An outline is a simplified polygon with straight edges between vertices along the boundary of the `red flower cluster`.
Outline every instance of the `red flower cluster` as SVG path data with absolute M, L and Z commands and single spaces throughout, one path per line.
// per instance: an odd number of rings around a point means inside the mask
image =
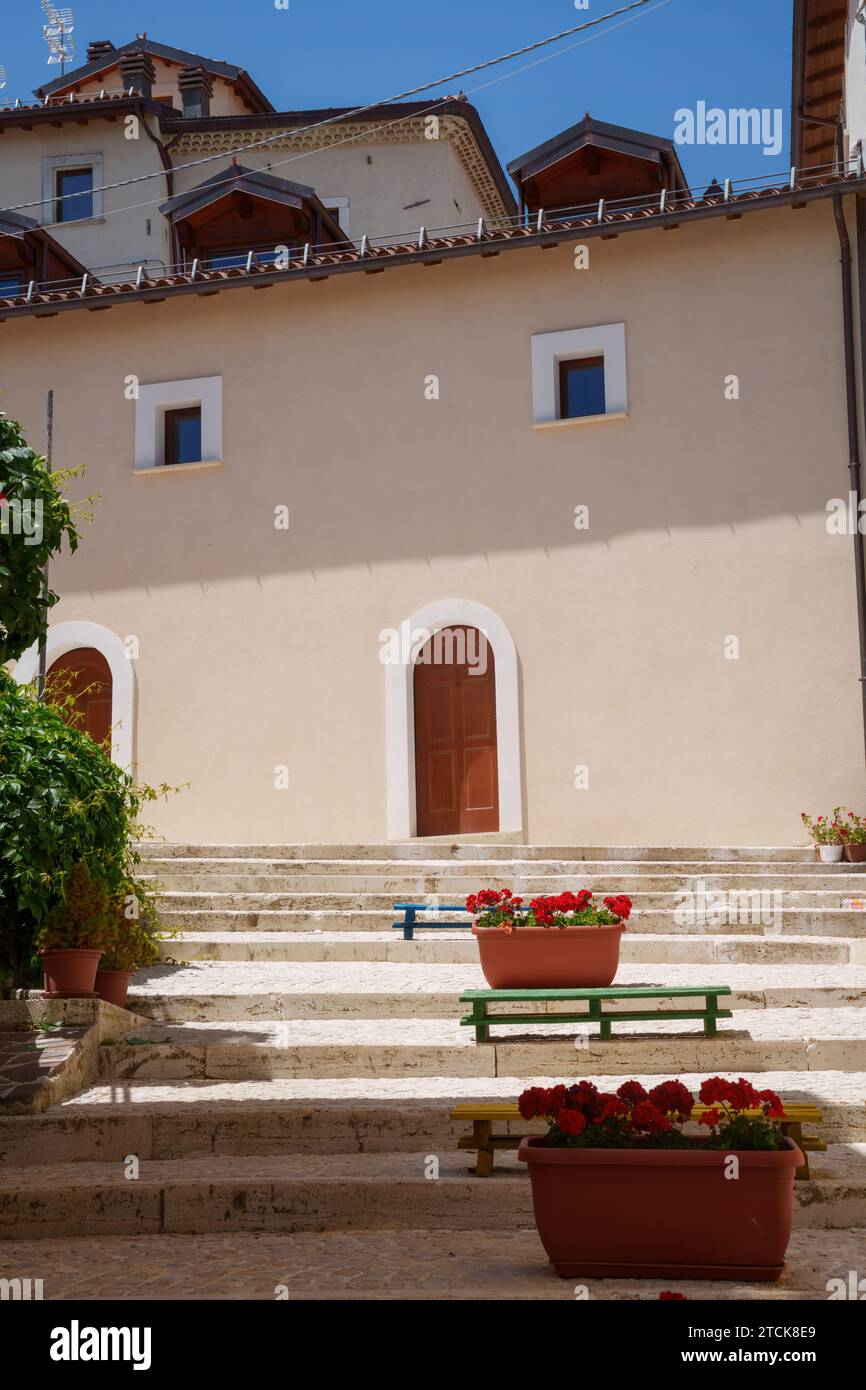
M 741 1078 L 736 1082 L 731 1082 L 715 1076 L 703 1082 L 700 1089 L 699 1098 L 702 1104 L 712 1107 L 700 1119 L 700 1124 L 711 1125 L 719 1123 L 719 1119 L 710 1120 L 710 1115 L 721 1116 L 723 1112 L 716 1107 L 721 1106 L 726 1110 L 735 1112 L 752 1111 L 762 1112 L 766 1117 L 775 1119 L 784 1118 L 785 1113 L 782 1101 L 776 1093 L 768 1089 L 758 1091 L 747 1079 Z
M 579 1147 L 624 1147 L 657 1146 L 693 1147 L 703 1142 L 711 1145 L 731 1141 L 728 1147 L 769 1148 L 782 1139 L 774 1122 L 785 1116 L 781 1100 L 773 1091 L 758 1091 L 747 1081 L 728 1082 L 717 1077 L 704 1081 L 699 1091 L 702 1104 L 709 1107 L 700 1118 L 701 1125 L 723 1131 L 704 1140 L 683 1134 L 682 1127 L 691 1117 L 696 1100 L 688 1088 L 676 1079 L 661 1082 L 648 1091 L 638 1080 L 624 1081 L 615 1093 L 602 1092 L 591 1082 L 583 1080 L 569 1086 L 560 1084 L 551 1088 L 531 1087 L 523 1092 L 518 1103 L 521 1116 L 527 1120 L 542 1118 L 548 1121 L 548 1142 L 556 1146 L 579 1141 Z
M 626 895 L 616 895 L 605 898 L 603 908 L 595 907 L 591 890 L 584 888 L 575 893 L 567 891 L 557 895 L 537 896 L 530 901 L 528 911 L 524 911 L 522 898 L 514 896 L 507 890 L 484 889 L 466 898 L 466 909 L 485 927 L 496 926 L 510 932 L 518 925 L 562 928 L 574 925 L 614 925 L 627 922 L 632 910 L 632 901 Z

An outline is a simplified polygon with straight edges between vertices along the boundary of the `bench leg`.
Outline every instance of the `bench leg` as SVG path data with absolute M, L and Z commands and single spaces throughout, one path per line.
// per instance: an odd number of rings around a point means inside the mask
M 475 1032 L 476 1043 L 489 1043 L 489 1024 L 486 1013 L 486 1000 L 474 1000 L 472 1015 Z
M 803 1164 L 797 1167 L 795 1171 L 795 1180 L 806 1180 L 810 1179 L 809 1157 L 803 1146 L 802 1123 L 798 1121 L 782 1121 L 782 1132 L 795 1141 L 803 1154 Z
M 603 1015 L 602 1010 L 602 1001 L 597 998 L 593 998 L 588 1001 L 589 1005 L 588 1017 L 599 1025 L 600 1036 L 601 1040 L 606 1041 L 610 1040 L 612 1035 L 611 1026 L 611 1020 Z
M 716 996 L 705 996 L 705 1013 L 703 1026 L 705 1037 L 717 1037 L 717 1019 L 716 1015 L 717 1007 L 717 1000 Z
M 475 1169 L 476 1175 L 480 1177 L 489 1177 L 493 1171 L 495 1155 L 490 1142 L 492 1131 L 492 1123 L 488 1121 L 477 1121 L 473 1121 L 473 1138 L 477 1146 L 477 1153 Z
M 403 940 L 410 941 L 414 939 L 415 909 L 406 909 L 404 919 Z

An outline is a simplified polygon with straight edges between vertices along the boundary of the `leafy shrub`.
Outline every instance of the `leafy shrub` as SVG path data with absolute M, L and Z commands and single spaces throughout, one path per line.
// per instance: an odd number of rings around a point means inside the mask
M 42 638 L 47 625 L 48 611 L 59 599 L 54 591 L 44 592 L 44 566 L 50 557 L 60 551 L 65 537 L 72 552 L 77 548 L 79 537 L 70 506 L 62 497 L 59 485 L 75 474 L 76 470 L 49 471 L 46 460 L 27 445 L 19 424 L 0 412 L 0 583 L 0 666 L 19 658 L 26 649 Z M 27 533 L 20 532 L 22 516 L 27 520 Z
M 146 831 L 138 821 L 143 805 L 167 793 L 171 788 L 139 786 L 82 731 L 67 724 L 63 708 L 39 703 L 31 687 L 19 687 L 8 674 L 0 669 L 0 971 L 5 967 L 15 987 L 24 984 L 32 968 L 37 932 L 52 909 L 63 903 L 70 872 L 83 863 L 94 880 L 104 884 L 111 900 L 134 895 L 140 903 L 151 904 L 153 890 L 138 880 L 136 842 Z
M 63 900 L 48 912 L 36 936 L 36 945 L 39 950 L 90 949 L 101 949 L 105 940 L 109 913 L 109 893 L 105 882 L 93 878 L 87 865 L 80 861 L 68 873 L 64 887 Z

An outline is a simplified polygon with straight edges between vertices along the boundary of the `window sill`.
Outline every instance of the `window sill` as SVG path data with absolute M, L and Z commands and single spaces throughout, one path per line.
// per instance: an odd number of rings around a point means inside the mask
M 533 430 L 539 430 L 558 429 L 595 423 L 608 420 L 620 420 L 628 418 L 628 411 L 617 411 L 598 414 L 546 421 L 533 421 Z
M 107 219 L 103 216 L 93 216 L 93 217 L 77 219 L 70 219 L 69 221 L 45 223 L 46 229 L 76 227 L 104 224 Z
M 222 460 L 206 460 L 180 464 L 162 465 L 155 465 L 144 467 L 134 467 L 132 471 L 135 476 L 142 476 L 162 474 L 172 474 L 191 471 L 202 471 L 220 468 L 224 465 Z

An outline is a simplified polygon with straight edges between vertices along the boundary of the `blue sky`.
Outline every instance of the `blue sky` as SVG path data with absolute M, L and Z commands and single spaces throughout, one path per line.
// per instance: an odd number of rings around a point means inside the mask
M 588 12 L 576 10 L 574 0 L 379 0 L 372 6 L 353 0 L 290 0 L 290 10 L 277 10 L 272 0 L 131 0 L 73 0 L 77 54 L 83 56 L 88 40 L 108 38 L 120 44 L 145 31 L 154 39 L 245 66 L 279 110 L 357 104 L 384 98 L 617 8 L 625 0 L 590 0 Z M 503 163 L 580 119 L 587 110 L 598 118 L 673 137 L 676 109 L 696 106 L 782 108 L 785 140 L 779 156 L 765 156 L 760 146 L 686 146 L 680 152 L 687 176 L 697 186 L 715 177 L 748 178 L 780 170 L 788 161 L 792 0 L 651 0 L 646 9 L 611 33 L 602 25 L 593 40 L 520 73 L 515 70 L 542 56 L 538 54 L 458 82 L 478 107 Z M 3 0 L 0 9 L 0 60 L 9 74 L 4 98 L 24 97 L 60 71 L 47 65 L 40 0 Z M 543 52 L 550 54 L 578 41 L 571 39 Z

